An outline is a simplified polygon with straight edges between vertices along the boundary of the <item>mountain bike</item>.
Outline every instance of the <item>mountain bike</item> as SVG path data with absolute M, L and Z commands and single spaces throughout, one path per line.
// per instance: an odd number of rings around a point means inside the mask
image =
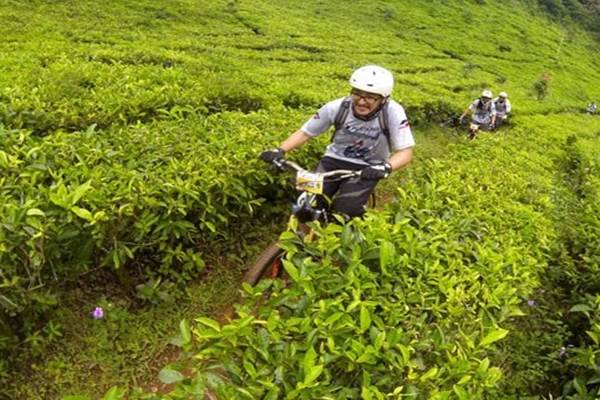
M 292 170 L 296 171 L 295 186 L 300 192 L 292 206 L 292 210 L 288 227 L 294 229 L 302 237 L 310 234 L 309 222 L 316 221 L 323 223 L 328 223 L 332 217 L 328 212 L 325 199 L 323 197 L 324 183 L 329 182 L 350 179 L 360 179 L 361 171 L 345 170 L 335 170 L 327 172 L 311 172 L 290 161 L 283 159 L 272 161 L 279 170 Z M 265 248 L 252 263 L 243 278 L 243 282 L 255 285 L 262 279 L 269 278 L 273 279 L 281 276 L 283 269 L 282 260 L 286 252 L 279 246 L 279 241 L 275 241 Z M 369 205 L 374 207 L 374 193 L 370 199 Z
M 485 131 L 494 131 L 496 126 L 492 126 L 491 123 L 480 123 L 473 121 L 469 122 L 468 139 L 473 139 L 476 137 L 480 130 Z

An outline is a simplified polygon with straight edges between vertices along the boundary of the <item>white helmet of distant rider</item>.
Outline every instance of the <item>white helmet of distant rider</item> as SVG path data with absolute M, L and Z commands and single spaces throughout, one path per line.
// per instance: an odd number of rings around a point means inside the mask
M 487 90 L 483 90 L 481 94 L 481 100 L 485 102 L 489 101 L 492 99 L 493 95 L 491 91 L 486 89 Z
M 503 91 L 504 92 L 500 92 L 499 95 L 499 97 L 504 99 L 508 98 L 508 94 L 507 93 Z
M 390 96 L 392 92 L 394 84 L 394 79 L 392 73 L 388 70 L 377 65 L 366 65 L 354 71 L 350 78 L 349 83 L 353 88 L 367 92 L 378 94 L 384 97 Z

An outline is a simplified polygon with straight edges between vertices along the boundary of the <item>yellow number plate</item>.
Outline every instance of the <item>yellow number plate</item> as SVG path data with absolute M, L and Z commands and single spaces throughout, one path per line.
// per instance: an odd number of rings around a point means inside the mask
M 321 194 L 323 193 L 323 177 L 321 174 L 308 172 L 304 171 L 298 171 L 296 178 L 296 188 L 299 190 L 305 191 L 310 193 Z

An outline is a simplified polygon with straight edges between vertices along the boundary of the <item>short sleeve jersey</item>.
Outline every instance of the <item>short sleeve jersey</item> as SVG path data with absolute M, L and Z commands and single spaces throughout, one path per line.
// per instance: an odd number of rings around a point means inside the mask
M 388 119 L 389 143 L 376 115 L 369 120 L 363 120 L 355 117 L 351 109 L 334 135 L 334 139 L 327 147 L 325 155 L 334 158 L 358 164 L 365 165 L 381 163 L 388 160 L 390 152 L 413 147 L 415 143 L 406 114 L 402 106 L 391 99 L 388 106 Z M 335 118 L 345 98 L 341 98 L 332 101 L 321 107 L 315 115 L 302 126 L 301 130 L 311 137 L 317 136 L 328 130 L 335 122 Z
M 508 114 L 511 112 L 511 104 L 509 100 L 505 99 L 504 101 L 500 101 L 500 98 L 496 98 L 494 101 L 494 106 L 497 114 L 501 116 Z
M 487 106 L 480 105 L 480 99 L 476 99 L 469 107 L 473 114 L 473 120 L 478 123 L 483 124 L 487 124 L 491 122 L 492 115 L 496 115 L 496 110 L 493 101 L 490 101 Z

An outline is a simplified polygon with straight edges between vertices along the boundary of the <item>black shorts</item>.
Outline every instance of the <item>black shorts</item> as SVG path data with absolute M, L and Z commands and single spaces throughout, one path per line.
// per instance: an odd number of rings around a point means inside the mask
M 369 197 L 373 192 L 378 181 L 374 180 L 363 180 L 358 177 L 324 183 L 324 195 L 329 203 L 329 210 L 332 212 L 342 214 L 352 218 L 364 214 Z M 344 169 L 356 171 L 361 170 L 367 166 L 353 163 L 326 156 L 322 158 L 317 168 L 317 172 L 326 172 L 339 169 Z

